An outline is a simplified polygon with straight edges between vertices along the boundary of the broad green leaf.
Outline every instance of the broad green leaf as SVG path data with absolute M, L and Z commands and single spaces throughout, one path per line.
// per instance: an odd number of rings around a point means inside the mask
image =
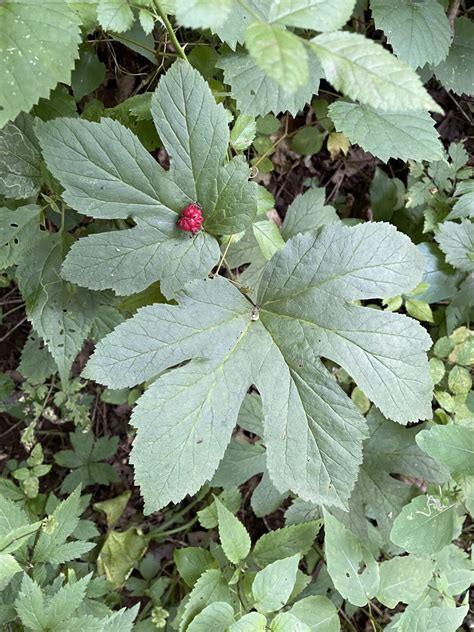
M 180 548 L 176 547 L 174 551 L 173 558 L 179 573 L 188 586 L 193 587 L 196 582 L 203 573 L 209 569 L 217 567 L 217 563 L 209 551 L 201 547 L 192 546 Z
M 234 621 L 234 611 L 231 605 L 225 602 L 216 601 L 205 607 L 191 622 L 187 629 L 190 632 L 225 632 Z
M 446 426 L 435 426 L 418 434 L 416 440 L 421 449 L 431 456 L 447 466 L 453 474 L 469 475 L 474 475 L 474 429 L 464 426 L 450 424 Z
M 370 5 L 376 28 L 384 31 L 388 41 L 397 56 L 414 68 L 421 67 L 427 64 L 437 65 L 447 57 L 452 37 L 451 29 L 445 12 L 442 5 L 436 0 L 425 0 L 421 2 L 414 0 L 397 0 L 388 3 L 383 0 L 371 0 Z
M 34 135 L 31 116 L 22 113 L 15 121 L 7 124 L 0 132 L 0 194 L 8 198 L 25 198 L 35 195 L 38 191 L 41 183 L 40 162 L 41 158 L 36 139 Z
M 428 495 L 423 495 L 415 498 L 405 506 L 395 520 L 391 533 L 391 539 L 393 543 L 416 555 L 429 555 L 437 552 L 450 543 L 454 535 L 456 520 L 456 514 L 453 505 L 446 501 L 442 502 L 438 499 Z
M 39 234 L 39 223 L 40 207 L 35 205 L 28 205 L 12 210 L 5 208 L 0 208 L 0 268 L 4 269 L 19 263 L 22 258 L 22 254 L 31 248 Z
M 302 41 L 294 34 L 277 24 L 272 25 L 261 22 L 255 22 L 247 27 L 245 34 L 245 43 L 248 50 L 255 62 L 265 74 L 283 87 L 287 92 L 292 93 L 308 82 L 309 78 L 307 53 Z
M 225 451 L 245 393 L 253 383 L 260 391 L 263 401 L 268 470 L 275 487 L 283 493 L 290 489 L 305 499 L 344 507 L 355 481 L 361 457 L 361 443 L 366 433 L 362 416 L 317 358 L 321 355 L 341 364 L 354 378 L 366 394 L 389 415 L 404 423 L 431 414 L 431 384 L 425 350 L 431 343 L 419 324 L 403 316 L 356 306 L 350 301 L 404 293 L 420 282 L 422 258 L 407 238 L 388 225 L 368 223 L 349 228 L 333 222 L 316 233 L 298 235 L 277 252 L 266 267 L 256 307 L 229 280 L 217 278 L 188 285 L 177 306 L 157 305 L 146 307 L 100 342 L 83 375 L 118 389 L 148 380 L 169 368 L 191 359 L 189 363 L 161 375 L 139 400 L 131 421 L 138 429 L 132 458 L 149 512 L 195 491 L 212 476 Z M 160 424 L 155 421 L 157 409 L 160 413 Z
M 325 547 L 325 553 L 329 575 L 340 594 L 352 604 L 361 607 L 365 605 L 377 593 L 379 586 L 379 568 L 371 553 L 362 542 L 324 509 Z
M 420 294 L 416 294 L 418 299 L 431 303 L 436 303 L 451 298 L 455 294 L 460 275 L 453 267 L 446 262 L 444 255 L 435 242 L 423 242 L 418 245 L 418 250 L 424 255 L 426 262 L 425 271 L 422 282 L 428 284 L 428 288 Z
M 357 143 L 364 149 L 386 162 L 391 158 L 399 158 L 403 160 L 425 160 L 434 161 L 443 159 L 443 148 L 434 126 L 434 121 L 427 112 L 401 112 L 393 113 L 376 110 L 369 105 L 360 105 L 342 101 L 338 101 L 329 107 L 329 114 L 337 130 L 343 132 L 352 143 Z
M 336 517 L 363 540 L 368 537 L 365 514 L 376 521 L 383 542 L 388 544 L 391 529 L 395 518 L 418 490 L 408 482 L 407 478 L 420 479 L 440 484 L 446 481 L 449 477 L 448 471 L 418 447 L 415 439 L 422 426 L 405 428 L 387 419 L 373 406 L 367 417 L 370 438 L 364 443 L 363 461 L 355 488 L 349 504 L 351 509 L 348 515 L 339 511 Z
M 448 262 L 455 267 L 467 272 L 474 272 L 474 223 L 468 220 L 465 220 L 460 223 L 452 222 L 445 222 L 439 225 L 435 238 L 441 249 L 445 254 Z
M 76 63 L 74 70 L 71 77 L 71 85 L 74 95 L 75 100 L 78 101 L 95 90 L 104 81 L 106 73 L 106 67 L 104 63 L 99 60 L 94 48 L 86 43 L 80 47 L 80 56 Z
M 229 632 L 265 632 L 266 626 L 267 621 L 265 616 L 259 613 L 255 612 L 250 613 L 245 615 L 238 621 L 232 624 L 229 628 Z
M 474 578 L 474 566 L 468 553 L 454 544 L 450 544 L 439 552 L 436 557 L 437 570 L 436 571 L 437 576 L 436 585 L 445 595 L 456 596 L 469 589 L 473 582 Z
M 232 439 L 228 446 L 216 472 L 213 477 L 211 483 L 214 486 L 226 488 L 241 485 L 253 476 L 264 471 L 265 467 L 265 449 L 260 445 L 237 439 Z M 239 424 L 239 417 L 236 422 Z
M 252 584 L 252 593 L 255 600 L 255 607 L 259 612 L 268 613 L 281 609 L 287 602 L 295 584 L 300 555 L 296 555 L 278 560 L 270 564 L 256 574 Z
M 233 148 L 237 151 L 243 151 L 251 145 L 256 135 L 256 122 L 254 117 L 246 114 L 239 114 L 232 128 L 230 135 L 230 142 Z
M 229 0 L 176 0 L 176 17 L 179 23 L 186 27 L 195 29 L 200 28 L 206 28 L 215 29 L 223 25 L 229 16 L 233 3 Z
M 47 624 L 47 620 L 45 611 L 44 598 L 42 591 L 39 585 L 24 572 L 20 591 L 15 601 L 15 607 L 18 615 L 23 625 L 32 630 L 42 632 L 45 628 Z
M 148 545 L 148 541 L 140 530 L 135 527 L 131 527 L 123 532 L 118 532 L 113 530 L 109 532 L 101 549 L 97 561 L 97 565 L 99 573 L 106 576 L 107 580 L 116 588 L 121 588 L 139 561 L 145 553 Z
M 129 4 L 128 0 L 98 0 L 97 17 L 102 27 L 105 31 L 112 30 L 110 31 L 123 32 L 131 28 L 134 20 L 133 12 Z
M 462 624 L 465 617 L 468 611 L 468 605 L 458 607 L 442 607 L 434 606 L 426 608 L 419 608 L 405 612 L 397 623 L 396 628 L 397 632 L 456 632 Z
M 99 297 L 90 291 L 72 286 L 61 278 L 60 269 L 64 254 L 70 243 L 70 236 L 57 233 L 43 236 L 34 242 L 26 257 L 22 258 L 17 270 L 17 278 L 20 290 L 25 301 L 27 316 L 36 332 L 45 342 L 57 365 L 61 379 L 66 383 L 72 364 L 90 331 L 98 306 Z
M 252 494 L 251 503 L 252 509 L 256 516 L 260 518 L 270 514 L 278 510 L 284 500 L 288 497 L 289 493 L 288 491 L 280 492 L 274 485 L 265 467 L 262 478 Z
M 22 567 L 10 553 L 0 552 L 0 590 L 3 590 L 17 573 L 23 571 Z
M 421 81 L 415 71 L 392 55 L 380 45 L 357 33 L 337 32 L 318 35 L 311 41 L 315 51 L 319 57 L 327 79 L 334 87 L 353 99 L 381 110 L 394 112 L 413 111 L 427 109 L 437 112 L 443 112 L 425 90 Z
M 308 190 L 302 194 L 297 195 L 286 211 L 285 217 L 281 229 L 282 237 L 287 240 L 301 233 L 315 230 L 338 219 L 337 213 L 333 207 L 329 205 L 325 205 L 325 190 L 321 187 Z
M 390 608 L 395 608 L 399 602 L 408 604 L 416 600 L 426 588 L 433 574 L 434 565 L 431 559 L 420 559 L 410 555 L 402 557 L 395 557 L 389 560 L 382 562 L 380 566 L 380 585 L 376 596 L 378 601 Z
M 232 597 L 226 580 L 220 570 L 214 569 L 209 569 L 203 573 L 196 583 L 186 603 L 179 627 L 180 632 L 187 630 L 190 623 L 204 608 L 214 602 L 221 602 L 232 603 Z
M 216 508 L 217 506 L 219 536 L 224 553 L 229 561 L 234 564 L 238 564 L 242 560 L 246 558 L 250 550 L 251 544 L 250 537 L 245 527 L 219 500 L 218 498 L 215 498 Z
M 262 221 L 256 222 L 252 225 L 253 232 L 259 246 L 261 253 L 266 260 L 270 260 L 278 249 L 284 247 L 285 243 L 278 227 L 273 221 L 263 220 Z
M 312 629 L 289 612 L 282 612 L 275 617 L 272 622 L 270 628 L 270 632 L 291 632 L 295 630 L 302 632 L 308 632 Z
M 448 57 L 434 69 L 435 75 L 445 88 L 459 94 L 474 95 L 474 67 L 472 60 L 474 53 L 474 24 L 468 18 L 462 17 L 456 19 L 454 25 L 454 39 L 449 51 Z
M 245 39 L 245 30 L 248 25 L 254 18 L 245 4 L 237 2 L 230 2 L 230 11 L 222 24 L 211 27 L 212 32 L 214 33 L 234 51 L 238 43 L 243 44 Z
M 310 630 L 315 630 L 318 632 L 339 632 L 340 628 L 340 624 L 337 610 L 333 603 L 325 596 L 310 596 L 300 600 L 288 611 L 295 616 L 300 621 L 308 625 Z
M 313 94 L 317 93 L 322 72 L 318 58 L 312 50 L 307 50 L 309 75 L 309 80 L 294 92 L 290 93 L 282 86 L 260 69 L 251 56 L 243 49 L 239 49 L 234 53 L 223 53 L 216 65 L 224 70 L 224 82 L 230 86 L 232 97 L 236 99 L 239 110 L 247 115 L 256 116 L 263 116 L 269 112 L 277 113 L 289 111 L 293 116 L 309 102 Z
M 474 190 L 460 197 L 456 202 L 451 211 L 446 218 L 450 220 L 455 219 L 463 219 L 465 218 L 474 219 Z
M 298 553 L 304 555 L 309 551 L 315 540 L 321 526 L 321 521 L 312 521 L 297 525 L 293 525 L 272 531 L 262 536 L 256 543 L 252 553 L 252 559 L 260 566 L 264 566 L 275 561 Z
M 39 4 L 34 0 L 8 0 L 0 5 L 0 61 L 3 69 L 2 86 L 0 101 L 0 129 L 7 121 L 15 119 L 21 111 L 29 111 L 33 105 L 37 103 L 40 97 L 47 97 L 58 82 L 68 83 L 78 52 L 78 46 L 81 39 L 78 17 L 65 0 L 45 0 Z
M 343 27 L 351 16 L 355 4 L 355 0 L 335 0 L 328 4 L 325 0 L 277 0 L 272 2 L 269 14 L 270 21 L 304 29 L 310 29 L 321 32 L 328 31 L 335 31 Z
M 240 492 L 237 486 L 223 490 L 218 496 L 219 500 L 234 514 L 238 512 L 241 506 L 242 501 Z M 218 526 L 218 519 L 216 503 L 214 499 L 208 506 L 203 509 L 198 511 L 197 513 L 201 526 L 206 529 L 212 529 Z
M 319 153 L 323 145 L 325 138 L 325 134 L 315 127 L 301 127 L 291 139 L 290 148 L 293 151 L 303 155 L 308 156 Z

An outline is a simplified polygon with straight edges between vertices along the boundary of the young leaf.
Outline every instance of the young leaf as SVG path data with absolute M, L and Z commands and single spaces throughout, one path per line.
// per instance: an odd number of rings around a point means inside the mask
M 217 507 L 219 534 L 223 550 L 228 560 L 234 564 L 238 564 L 242 560 L 246 558 L 250 550 L 251 545 L 250 536 L 242 523 L 220 502 L 218 498 L 215 498 L 216 507 Z
M 196 582 L 203 573 L 209 569 L 217 567 L 217 563 L 209 551 L 201 547 L 191 547 L 175 548 L 173 558 L 179 573 L 188 586 L 193 587 Z
M 270 260 L 278 249 L 284 247 L 285 243 L 278 227 L 275 223 L 267 220 L 256 222 L 252 225 L 253 232 L 256 240 L 259 245 L 261 253 L 266 260 Z
M 2 44 L 0 51 L 0 61 L 4 74 L 2 80 L 3 89 L 0 99 L 0 129 L 7 121 L 12 120 L 22 111 L 29 111 L 33 105 L 37 103 L 40 97 L 47 97 L 58 82 L 68 82 L 78 53 L 78 46 L 81 39 L 78 17 L 68 3 L 61 0 L 46 0 L 39 5 L 35 0 L 8 0 L 0 4 L 0 40 Z
M 363 418 L 318 359 L 319 354 L 339 363 L 352 375 L 366 394 L 389 416 L 403 422 L 431 415 L 431 384 L 425 350 L 431 342 L 419 324 L 403 316 L 355 306 L 351 301 L 407 292 L 421 280 L 422 258 L 407 238 L 388 225 L 366 223 L 350 228 L 334 223 L 315 233 L 299 234 L 275 254 L 265 271 L 255 307 L 228 280 L 221 278 L 190 284 L 180 297 L 179 306 L 157 305 L 144 308 L 99 343 L 83 374 L 116 389 L 152 378 L 167 368 L 193 358 L 192 362 L 161 375 L 140 399 L 131 421 L 138 429 L 132 458 L 149 512 L 197 490 L 214 472 L 228 443 L 244 395 L 251 384 L 255 384 L 263 397 L 268 469 L 276 488 L 284 492 L 289 488 L 308 500 L 344 506 L 355 481 L 361 456 L 361 443 L 365 433 Z M 159 408 L 160 425 L 154 421 Z
M 312 629 L 289 612 L 282 612 L 276 616 L 271 623 L 270 632 L 292 632 L 293 630 L 297 630 L 301 632 L 310 632 Z
M 179 632 L 184 632 L 188 627 L 192 620 L 208 605 L 214 602 L 221 602 L 232 603 L 232 597 L 226 580 L 220 570 L 214 569 L 209 569 L 199 578 L 190 594 L 185 606 L 179 627 Z
M 395 608 L 400 601 L 406 604 L 413 603 L 423 592 L 426 588 L 433 574 L 434 565 L 431 559 L 420 559 L 410 555 L 402 557 L 395 557 L 389 560 L 383 562 L 380 566 L 380 585 L 376 596 L 378 601 L 390 608 Z
M 315 51 L 320 58 L 327 80 L 331 82 L 337 90 L 341 90 L 351 98 L 385 111 L 398 112 L 428 109 L 437 112 L 443 112 L 425 90 L 417 74 L 409 66 L 399 61 L 380 45 L 357 33 L 337 32 L 321 34 L 311 40 Z
M 308 625 L 311 630 L 319 630 L 322 632 L 339 632 L 340 628 L 340 624 L 337 610 L 333 603 L 325 596 L 309 596 L 298 601 L 289 611 L 295 617 L 301 622 Z
M 379 569 L 376 561 L 370 552 L 359 539 L 355 536 L 330 514 L 324 509 L 325 545 L 325 552 L 328 570 L 330 576 L 336 588 L 351 604 L 362 607 L 375 595 L 379 587 Z
M 355 0 L 334 0 L 330 3 L 325 2 L 325 0 L 281 0 L 272 4 L 268 15 L 269 21 L 283 24 L 304 29 L 311 29 L 320 32 L 331 31 L 335 31 L 343 27 L 350 17 L 354 8 Z
M 474 272 L 474 223 L 468 220 L 465 220 L 460 223 L 452 222 L 445 222 L 439 225 L 438 231 L 435 238 L 441 249 L 445 254 L 448 262 L 455 267 L 467 272 Z
M 369 105 L 361 105 L 341 101 L 337 101 L 329 107 L 329 114 L 337 130 L 343 132 L 349 139 L 385 162 L 392 158 L 399 158 L 403 160 L 425 160 L 434 161 L 443 159 L 443 148 L 434 126 L 434 121 L 427 112 L 405 112 L 393 113 L 376 110 Z
M 228 628 L 228 632 L 265 632 L 266 626 L 267 621 L 265 616 L 256 612 L 252 612 L 245 615 L 238 621 L 234 623 Z
M 337 213 L 333 207 L 329 205 L 325 205 L 325 190 L 322 188 L 315 188 L 298 195 L 288 207 L 281 229 L 281 234 L 284 239 L 287 240 L 301 233 L 315 230 L 338 219 Z
M 468 475 L 466 476 L 474 475 L 474 429 L 464 426 L 451 424 L 446 426 L 434 426 L 428 430 L 424 430 L 418 434 L 416 439 L 417 443 L 421 449 L 434 458 L 448 466 L 452 474 Z
M 103 29 L 118 32 L 124 32 L 131 28 L 134 20 L 134 16 L 127 0 L 98 0 L 97 13 L 97 17 Z
M 455 19 L 454 28 L 454 39 L 449 51 L 448 57 L 437 66 L 434 70 L 436 76 L 446 89 L 451 90 L 457 94 L 461 94 L 474 95 L 474 65 L 471 63 L 474 52 L 474 25 L 470 19 L 464 17 Z
M 266 75 L 244 49 L 240 49 L 233 53 L 223 53 L 216 65 L 223 70 L 225 83 L 230 86 L 232 98 L 236 99 L 239 110 L 247 115 L 258 116 L 263 116 L 270 112 L 276 114 L 287 111 L 294 116 L 300 110 L 311 100 L 312 95 L 318 92 L 322 70 L 318 57 L 310 48 L 307 52 L 308 62 L 309 80 L 294 92 L 290 93 L 282 86 L 273 79 Z
M 15 121 L 7 124 L 0 132 L 0 194 L 8 198 L 25 198 L 35 195 L 38 191 L 41 183 L 40 164 L 41 157 L 33 131 L 32 116 L 22 113 Z
M 228 629 L 228 628 L 234 621 L 234 611 L 231 605 L 225 602 L 216 601 L 205 607 L 191 622 L 187 629 L 188 632 L 221 632 Z
M 443 61 L 447 56 L 452 37 L 451 29 L 445 12 L 441 4 L 436 0 L 425 0 L 421 3 L 414 0 L 400 0 L 388 3 L 383 0 L 371 0 L 370 5 L 376 28 L 383 30 L 395 54 L 414 68 L 422 67 L 426 64 L 436 65 Z
M 27 257 L 23 257 L 17 269 L 17 278 L 20 290 L 25 301 L 27 315 L 38 335 L 43 339 L 55 361 L 62 381 L 67 382 L 72 364 L 90 331 L 98 306 L 99 297 L 88 290 L 72 287 L 60 277 L 60 268 L 64 253 L 72 239 L 67 235 L 57 234 L 43 235 L 35 241 L 29 251 Z
M 293 555 L 297 553 L 304 555 L 308 552 L 315 540 L 321 526 L 321 521 L 311 521 L 297 525 L 293 525 L 272 531 L 262 536 L 256 543 L 252 553 L 252 558 L 258 565 L 262 567 L 279 559 Z
M 46 610 L 47 628 L 54 629 L 65 625 L 65 621 L 70 618 L 79 607 L 84 600 L 86 590 L 92 576 L 92 572 L 73 583 L 69 583 L 61 587 L 47 602 Z
M 439 501 L 431 496 L 422 495 L 415 498 L 405 506 L 395 520 L 391 533 L 391 539 L 393 543 L 416 555 L 430 555 L 439 551 L 445 546 L 450 543 L 453 537 L 456 523 L 456 514 L 453 505 Z
M 264 73 L 283 87 L 288 93 L 293 93 L 301 86 L 307 83 L 309 78 L 307 53 L 301 39 L 280 25 L 272 25 L 261 22 L 255 22 L 247 27 L 245 34 L 245 44 L 251 56 Z
M 35 631 L 42 632 L 45 628 L 47 624 L 47 620 L 45 612 L 44 599 L 43 593 L 39 585 L 24 572 L 20 591 L 15 601 L 15 608 L 22 623 L 28 628 Z
M 255 600 L 255 607 L 259 612 L 268 613 L 278 610 L 286 604 L 292 592 L 296 579 L 300 555 L 296 555 L 278 560 L 270 564 L 256 574 L 252 584 L 252 593 Z

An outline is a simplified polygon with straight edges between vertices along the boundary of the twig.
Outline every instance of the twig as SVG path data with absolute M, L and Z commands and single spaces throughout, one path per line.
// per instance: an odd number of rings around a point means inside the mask
M 164 25 L 168 32 L 168 33 L 177 53 L 184 61 L 188 62 L 185 52 L 178 40 L 171 24 L 165 11 L 161 8 L 159 0 L 154 0 L 154 5 L 159 15 L 162 20 Z

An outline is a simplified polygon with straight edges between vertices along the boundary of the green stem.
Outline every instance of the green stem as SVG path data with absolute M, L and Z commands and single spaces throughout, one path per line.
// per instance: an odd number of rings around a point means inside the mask
M 159 0 L 154 0 L 154 5 L 167 30 L 171 40 L 175 48 L 177 53 L 184 61 L 188 62 L 185 52 L 178 40 L 171 24 L 166 13 L 162 8 L 160 4 Z
M 163 531 L 164 530 L 157 530 L 150 533 L 146 536 L 149 540 L 158 539 L 172 535 L 186 530 L 193 526 L 198 520 L 198 516 L 196 515 L 189 521 L 183 525 L 179 527 Z

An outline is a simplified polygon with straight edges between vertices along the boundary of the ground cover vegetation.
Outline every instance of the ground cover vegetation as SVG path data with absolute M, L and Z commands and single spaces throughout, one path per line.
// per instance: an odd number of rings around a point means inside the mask
M 0 629 L 8 631 L 67 632 L 273 632 L 336 631 L 453 632 L 472 629 L 468 590 L 473 581 L 474 439 L 473 363 L 474 181 L 473 173 L 474 9 L 465 0 L 0 0 L 0 581 Z

